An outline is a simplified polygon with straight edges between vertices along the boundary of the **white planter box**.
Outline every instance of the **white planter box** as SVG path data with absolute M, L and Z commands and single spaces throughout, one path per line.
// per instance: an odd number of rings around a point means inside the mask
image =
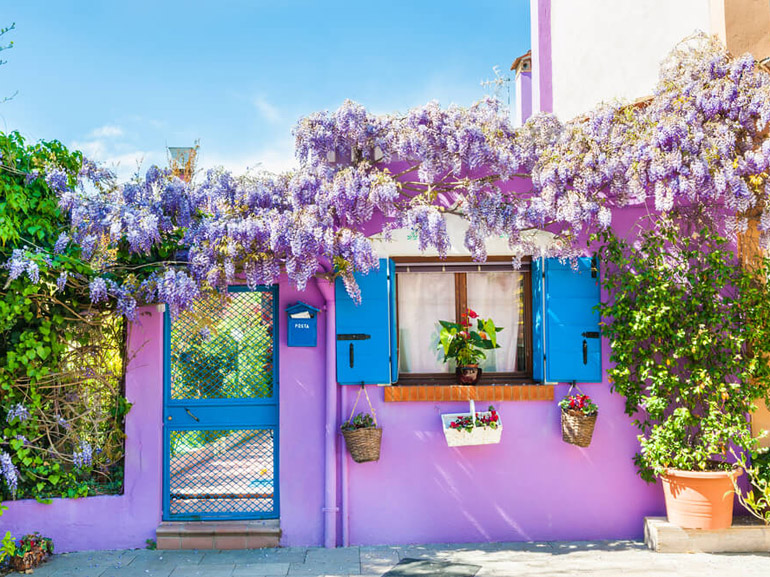
M 500 442 L 503 427 L 501 418 L 499 419 L 497 428 L 493 429 L 489 427 L 474 427 L 470 432 L 464 429 L 451 429 L 449 425 L 459 417 L 475 416 L 475 405 L 474 401 L 470 401 L 470 412 L 466 413 L 461 413 L 441 414 L 442 426 L 447 443 L 449 447 L 475 445 L 496 444 Z M 488 411 L 479 411 L 479 415 L 488 416 L 492 414 Z

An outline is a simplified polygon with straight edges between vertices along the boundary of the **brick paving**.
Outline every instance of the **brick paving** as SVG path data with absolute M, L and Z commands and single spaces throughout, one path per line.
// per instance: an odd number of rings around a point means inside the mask
M 276 577 L 280 576 L 329 577 L 380 577 L 403 558 L 422 558 L 482 566 L 477 577 L 557 576 L 588 575 L 603 577 L 664 576 L 702 577 L 707 576 L 769 576 L 770 572 L 770 552 L 747 554 L 662 554 L 648 551 L 642 543 L 633 541 L 592 541 L 582 542 L 496 543 L 409 546 L 354 547 L 333 549 L 313 548 L 289 548 L 231 551 L 160 551 L 136 550 L 74 553 L 57 555 L 34 572 L 37 577 Z

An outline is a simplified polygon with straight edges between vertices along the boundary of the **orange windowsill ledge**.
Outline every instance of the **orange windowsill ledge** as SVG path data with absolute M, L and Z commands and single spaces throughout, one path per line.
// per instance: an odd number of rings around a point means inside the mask
M 384 388 L 384 402 L 444 401 L 550 401 L 554 399 L 554 385 L 493 385 L 483 386 L 441 385 L 411 385 L 409 386 L 392 386 Z

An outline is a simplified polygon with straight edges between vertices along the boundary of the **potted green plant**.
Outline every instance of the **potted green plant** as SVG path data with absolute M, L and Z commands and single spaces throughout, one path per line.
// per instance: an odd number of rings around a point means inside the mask
M 482 371 L 478 365 L 479 361 L 487 357 L 484 351 L 499 348 L 496 337 L 497 333 L 501 331 L 503 327 L 496 327 L 492 319 L 482 319 L 473 309 L 468 308 L 462 314 L 460 323 L 440 320 L 441 329 L 438 348 L 443 350 L 445 363 L 452 359 L 456 359 L 456 371 L 458 383 L 469 385 L 477 383 Z M 472 329 L 474 321 L 476 328 Z
M 587 395 L 581 393 L 565 396 L 559 403 L 561 410 L 561 417 L 562 437 L 565 442 L 586 448 L 590 445 L 598 413 L 598 405 Z
M 686 528 L 726 528 L 732 523 L 733 481 L 741 472 L 728 452 L 731 447 L 751 452 L 756 446 L 747 417 L 754 408 L 754 399 L 767 398 L 770 376 L 767 360 L 770 349 L 770 294 L 767 283 L 768 263 L 753 269 L 741 266 L 726 240 L 707 227 L 692 229 L 663 218 L 632 245 L 606 232 L 600 252 L 606 271 L 603 284 L 609 298 L 601 306 L 603 333 L 611 342 L 609 379 L 614 390 L 625 397 L 625 409 L 639 429 L 640 452 L 634 457 L 642 478 L 649 482 L 661 477 L 669 521 Z
M 36 567 L 45 561 L 54 550 L 53 539 L 41 536 L 37 531 L 35 533 L 24 535 L 16 545 L 10 558 L 11 567 L 18 572 L 26 572 Z

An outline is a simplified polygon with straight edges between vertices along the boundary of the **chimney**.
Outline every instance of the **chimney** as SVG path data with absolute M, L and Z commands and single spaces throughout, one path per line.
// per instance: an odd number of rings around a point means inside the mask
M 525 54 L 517 58 L 512 64 L 511 69 L 515 75 L 515 96 L 516 102 L 514 112 L 514 126 L 519 127 L 523 125 L 532 114 L 532 59 L 530 50 Z
M 167 147 L 169 158 L 169 165 L 174 175 L 186 182 L 190 182 L 194 173 L 199 146 L 196 141 L 196 145 L 192 147 Z

